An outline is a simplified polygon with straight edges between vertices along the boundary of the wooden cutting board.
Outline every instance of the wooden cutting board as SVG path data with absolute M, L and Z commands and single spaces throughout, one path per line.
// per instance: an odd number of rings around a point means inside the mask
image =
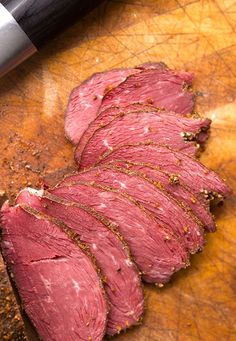
M 55 181 L 55 171 L 58 178 L 75 167 L 73 160 L 73 147 L 64 139 L 63 124 L 63 115 L 71 89 L 94 72 L 101 71 L 111 68 L 133 66 L 146 61 L 164 61 L 169 67 L 194 71 L 196 76 L 193 88 L 198 89 L 197 110 L 213 120 L 211 136 L 205 152 L 202 156 L 202 161 L 223 176 L 232 188 L 236 190 L 236 0 L 204 0 L 200 1 L 182 0 L 116 0 L 106 2 L 82 21 L 74 26 L 23 65 L 0 81 L 0 141 L 0 189 L 10 195 L 27 185 L 37 186 L 45 175 L 50 182 Z M 234 193 L 216 213 L 218 232 L 207 236 L 207 243 L 203 252 L 192 257 L 192 266 L 176 275 L 171 283 L 160 289 L 153 286 L 145 286 L 146 302 L 146 312 L 143 325 L 117 337 L 116 341 L 190 341 L 194 340 L 211 341 L 236 341 L 236 198 Z

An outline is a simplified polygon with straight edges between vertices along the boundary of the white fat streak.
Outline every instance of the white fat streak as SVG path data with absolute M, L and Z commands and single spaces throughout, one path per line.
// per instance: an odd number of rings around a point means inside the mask
M 92 247 L 94 250 L 97 250 L 97 245 L 94 243 L 93 242 Z
M 85 110 L 90 108 L 94 106 L 93 105 L 88 103 L 86 103 L 84 104 Z
M 118 264 L 116 258 L 112 255 L 111 254 L 111 258 L 115 266 L 116 265 Z
M 73 286 L 76 292 L 77 295 L 79 293 L 81 289 L 78 282 L 72 278 L 72 280 Z
M 100 209 L 106 208 L 107 206 L 103 203 L 102 203 L 97 207 Z
M 104 139 L 103 143 L 105 147 L 110 148 L 109 144 L 107 140 L 108 139 Z
M 133 264 L 131 260 L 130 259 L 126 259 L 125 262 L 130 268 Z
M 130 90 L 126 89 L 128 90 L 123 91 L 124 94 L 129 94 L 130 92 Z
M 114 183 L 118 183 L 121 187 L 121 188 L 125 188 L 126 190 L 127 186 L 125 185 L 126 184 L 122 182 L 117 180 L 114 180 Z
M 51 288 L 52 282 L 44 277 L 41 273 L 40 276 L 40 277 L 44 285 L 49 292 L 51 291 Z
M 48 296 L 46 300 L 48 304 L 49 303 L 52 303 L 53 301 L 51 297 L 52 296 Z
M 144 127 L 144 134 L 147 134 L 149 131 L 149 127 L 145 126 L 147 127 Z
M 2 244 L 8 248 L 12 248 L 13 247 L 13 243 L 8 241 L 3 241 Z

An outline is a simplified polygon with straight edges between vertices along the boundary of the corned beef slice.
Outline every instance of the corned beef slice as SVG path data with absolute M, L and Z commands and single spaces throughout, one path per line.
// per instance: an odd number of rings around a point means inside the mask
M 99 110 L 100 112 L 111 106 L 125 106 L 132 103 L 138 102 L 148 104 L 153 104 L 154 106 L 163 108 L 167 110 L 177 112 L 183 114 L 191 113 L 194 106 L 194 94 L 187 89 L 192 83 L 193 76 L 191 73 L 183 72 L 176 72 L 163 67 L 162 68 L 158 67 L 157 69 L 148 69 L 138 73 L 129 75 L 126 80 L 110 91 L 106 93 Z
M 181 241 L 189 251 L 193 253 L 202 248 L 204 241 L 202 227 L 201 223 L 192 215 L 188 212 L 172 197 L 167 194 L 163 189 L 156 186 L 137 173 L 126 170 L 110 166 L 96 167 L 69 177 L 63 183 L 64 186 L 77 181 L 94 181 L 97 183 L 114 188 L 126 193 L 131 196 L 139 202 L 148 210 L 153 213 L 157 220 L 159 225 L 163 226 L 172 233 L 179 237 Z
M 23 307 L 36 329 L 41 339 L 47 341 L 56 340 L 60 341 L 91 340 L 102 340 L 106 329 L 107 311 L 107 305 L 101 281 L 92 260 L 79 245 L 78 242 L 73 241 L 62 231 L 61 227 L 30 209 L 29 212 L 19 206 L 11 207 L 6 202 L 1 210 L 2 237 L 2 251 L 9 270 L 12 274 L 22 300 Z
M 207 203 L 203 202 L 195 195 L 193 193 L 184 183 L 180 183 L 178 177 L 169 174 L 155 168 L 143 165 L 139 163 L 132 164 L 124 161 L 122 164 L 121 160 L 119 163 L 120 167 L 124 167 L 130 170 L 141 172 L 146 178 L 159 184 L 164 187 L 167 192 L 175 198 L 183 205 L 187 208 L 188 206 L 196 216 L 202 223 L 205 228 L 208 232 L 214 232 L 216 229 L 215 221 L 209 209 L 209 205 Z
M 126 241 L 137 264 L 143 275 L 143 279 L 152 283 L 164 283 L 168 281 L 173 273 L 186 266 L 188 262 L 188 255 L 185 249 L 176 238 L 172 235 L 163 227 L 159 226 L 154 217 L 132 199 L 116 190 L 90 182 L 72 184 L 69 186 L 61 187 L 50 190 L 50 193 L 68 200 L 85 204 L 95 209 L 112 221 L 117 224 L 117 228 Z
M 197 195 L 202 194 L 205 198 L 210 199 L 217 197 L 218 199 L 227 197 L 231 191 L 225 182 L 213 171 L 206 167 L 197 160 L 192 158 L 185 154 L 171 149 L 165 146 L 157 145 L 150 145 L 141 144 L 137 145 L 126 145 L 116 149 L 108 153 L 100 160 L 100 164 L 112 162 L 116 164 L 118 160 L 127 161 L 132 163 L 138 162 L 144 165 L 153 166 L 170 174 L 176 176 L 180 182 L 186 184 L 191 190 L 191 191 Z M 117 164 L 122 165 L 122 162 Z
M 68 106 L 65 117 L 65 133 L 67 137 L 72 143 L 76 145 L 84 132 L 87 128 L 89 124 L 96 116 L 102 101 L 104 95 L 111 87 L 115 87 L 126 79 L 126 77 L 137 72 L 140 72 L 140 70 L 131 68 L 132 69 L 121 69 L 106 71 L 108 72 L 97 73 L 93 75 L 87 80 L 73 90 L 69 100 Z
M 198 139 L 194 137 L 203 129 L 208 129 L 211 121 L 207 119 L 194 119 L 183 117 L 177 117 L 174 113 L 158 112 L 135 112 L 121 115 L 104 127 L 97 130 L 90 139 L 84 149 L 82 155 L 75 153 L 75 157 L 76 161 L 80 162 L 80 167 L 83 168 L 93 165 L 104 153 L 120 145 L 124 144 L 145 143 L 143 142 L 159 143 L 167 145 L 191 155 L 195 155 L 198 147 L 194 140 Z M 194 142 L 186 141 L 186 134 L 190 133 L 191 138 Z
M 181 113 L 188 113 L 192 112 L 194 104 L 194 95 L 185 89 L 191 85 L 193 76 L 191 73 L 170 71 L 163 63 L 146 63 L 136 68 L 112 70 L 105 72 L 95 74 L 72 91 L 65 117 L 65 132 L 67 137 L 73 144 L 77 144 L 90 123 L 95 119 L 98 113 L 113 105 L 124 106 L 134 102 L 139 102 L 149 104 L 153 102 L 155 106 Z M 139 73 L 141 77 L 133 77 Z
M 122 240 L 121 236 L 115 230 L 112 226 L 111 222 L 105 219 L 95 211 L 86 206 L 70 202 L 54 196 L 42 191 L 36 191 L 32 189 L 26 189 L 21 192 L 17 199 L 17 203 L 23 203 L 32 207 L 42 212 L 61 220 L 76 233 L 80 236 L 81 241 L 87 244 L 95 257 L 105 279 L 104 285 L 110 304 L 110 310 L 108 316 L 107 334 L 112 335 L 131 326 L 136 324 L 142 316 L 143 312 L 143 295 L 139 276 L 136 267 L 130 259 L 129 250 Z

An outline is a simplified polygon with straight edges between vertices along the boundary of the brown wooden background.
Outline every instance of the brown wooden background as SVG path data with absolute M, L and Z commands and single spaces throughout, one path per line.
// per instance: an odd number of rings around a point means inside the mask
M 202 162 L 218 171 L 236 190 L 236 1 L 230 0 L 191 0 L 115 0 L 106 2 L 82 21 L 72 27 L 38 54 L 0 81 L 0 156 L 0 190 L 10 195 L 26 185 L 37 186 L 44 175 L 52 182 L 56 171 L 58 177 L 74 167 L 72 146 L 65 139 L 63 133 L 63 115 L 71 89 L 92 73 L 114 67 L 131 66 L 148 61 L 163 61 L 171 67 L 195 71 L 196 77 L 194 87 L 201 92 L 197 105 L 199 112 L 213 119 L 212 132 L 206 151 L 202 157 Z M 143 325 L 117 337 L 116 341 L 195 341 L 236 341 L 236 200 L 235 192 L 217 212 L 218 232 L 207 237 L 207 243 L 204 252 L 193 257 L 191 268 L 176 275 L 172 282 L 161 289 L 146 285 L 147 310 Z M 0 262 L 1 278 L 0 293 L 0 311 L 1 325 L 0 339 L 10 333 L 9 340 L 21 340 L 14 331 L 13 322 L 7 325 L 4 313 L 8 304 L 12 300 L 5 283 L 6 276 Z M 11 321 L 18 321 L 14 316 L 13 311 Z

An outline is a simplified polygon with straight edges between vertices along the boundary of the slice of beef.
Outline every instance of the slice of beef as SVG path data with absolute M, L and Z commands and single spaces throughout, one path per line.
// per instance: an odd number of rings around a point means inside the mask
M 75 158 L 78 163 L 80 160 L 80 167 L 83 168 L 93 165 L 98 161 L 99 157 L 108 151 L 123 144 L 147 142 L 152 143 L 161 143 L 182 151 L 192 156 L 195 155 L 198 149 L 197 138 L 202 129 L 208 130 L 211 122 L 209 119 L 195 119 L 183 117 L 178 117 L 173 113 L 168 113 L 161 111 L 159 112 L 140 112 L 128 113 L 124 115 L 120 115 L 104 127 L 97 130 L 89 140 L 84 149 L 82 155 L 75 153 Z
M 82 136 L 76 148 L 76 160 L 80 160 L 83 151 L 85 147 L 89 140 L 98 129 L 104 127 L 109 123 L 115 118 L 120 115 L 123 115 L 132 112 L 145 112 L 143 113 L 159 111 L 161 110 L 151 105 L 147 105 L 139 103 L 135 103 L 125 106 L 127 107 L 111 107 L 107 109 L 102 112 L 92 121 L 87 129 Z M 203 147 L 208 137 L 208 124 L 206 129 L 202 128 L 202 131 L 198 134 L 197 138 L 197 142 Z M 190 133 L 189 138 L 193 137 Z M 178 117 L 180 114 L 175 113 Z M 184 137 L 187 139 L 187 136 Z
M 62 184 L 64 186 L 77 181 L 94 181 L 97 183 L 114 188 L 131 196 L 145 207 L 149 211 L 153 213 L 157 220 L 159 225 L 164 226 L 167 231 L 170 231 L 176 235 L 191 253 L 194 253 L 203 247 L 204 237 L 201 223 L 192 214 L 183 207 L 181 207 L 180 203 L 167 193 L 161 186 L 159 187 L 150 182 L 139 174 L 135 172 L 112 166 L 104 166 L 102 167 L 96 167 L 73 175 L 64 180 Z
M 193 111 L 194 103 L 194 93 L 188 90 L 192 83 L 193 78 L 193 74 L 185 72 L 176 72 L 164 67 L 155 69 L 149 67 L 150 64 L 143 64 L 144 71 L 128 76 L 126 80 L 119 85 L 108 92 L 106 94 L 103 99 L 99 110 L 100 112 L 112 106 L 125 106 L 131 103 L 138 102 L 148 104 L 152 104 L 157 107 L 161 107 L 167 110 L 177 112 L 183 114 L 191 113 Z
M 153 183 L 157 186 L 161 186 L 173 197 L 177 200 L 188 210 L 188 206 L 196 216 L 202 223 L 208 232 L 214 232 L 216 229 L 214 218 L 209 209 L 209 205 L 207 201 L 203 200 L 193 193 L 189 187 L 182 181 L 180 184 L 179 178 L 174 175 L 165 172 L 160 170 L 155 167 L 148 166 L 138 162 L 133 162 L 119 161 L 117 166 L 125 168 L 129 170 L 133 170 L 139 173 L 141 172 L 143 176 Z M 67 181 L 68 175 L 60 184 L 65 184 Z M 116 160 L 111 164 L 116 165 Z
M 63 224 L 59 225 L 43 216 L 31 208 L 17 206 L 11 207 L 5 202 L 1 212 L 2 236 L 2 252 L 10 273 L 14 279 L 22 301 L 23 308 L 35 327 L 40 338 L 45 341 L 58 340 L 64 341 L 85 340 L 102 340 L 105 332 L 108 308 L 101 280 L 93 260 L 85 250 L 82 244 L 69 238 L 66 232 L 67 228 Z
M 117 115 L 137 111 L 151 111 L 160 110 L 151 105 L 147 105 L 138 103 L 133 103 L 135 104 L 131 104 L 124 107 L 110 107 L 107 109 L 98 114 L 98 115 L 89 125 L 81 137 L 76 148 L 76 151 L 77 159 L 79 159 L 79 155 L 81 155 L 89 139 L 91 138 L 95 131 L 104 126 L 105 126 L 114 119 Z
M 65 116 L 65 132 L 66 136 L 72 143 L 76 145 L 79 141 L 82 135 L 87 128 L 90 122 L 91 122 L 95 119 L 105 93 L 125 80 L 127 76 L 140 72 L 140 69 L 131 68 L 129 69 L 118 69 L 112 70 L 105 72 L 93 74 L 90 78 L 86 80 L 72 91 L 69 101 Z
M 31 189 L 26 189 L 21 192 L 17 199 L 17 203 L 23 203 L 32 207 L 39 211 L 63 221 L 73 232 L 78 234 L 82 242 L 86 243 L 95 257 L 104 277 L 105 281 L 104 285 L 110 304 L 110 310 L 108 315 L 107 334 L 113 335 L 134 325 L 139 322 L 143 314 L 144 302 L 140 279 L 137 269 L 130 257 L 129 250 L 122 238 L 110 221 L 106 219 L 97 212 L 87 206 L 67 201 L 42 191 L 38 191 Z
M 127 80 L 129 84 L 135 82 L 132 86 L 136 89 L 137 85 L 143 81 L 145 81 L 145 77 L 150 79 L 150 75 L 144 73 L 147 72 L 151 73 L 155 70 L 155 78 L 153 74 L 153 81 L 157 81 L 155 88 L 155 100 L 156 106 L 159 106 L 179 112 L 192 112 L 194 104 L 194 98 L 193 94 L 186 90 L 192 83 L 193 75 L 185 72 L 176 72 L 169 70 L 167 66 L 163 63 L 146 63 L 137 67 L 128 69 L 117 69 L 95 74 L 81 84 L 72 91 L 69 101 L 65 116 L 65 133 L 67 137 L 75 146 L 79 141 L 82 135 L 90 123 L 96 118 L 97 114 L 107 108 L 116 104 L 109 99 L 114 96 L 113 90 L 117 86 Z M 137 99 L 132 98 L 126 101 L 122 106 L 135 102 L 142 102 L 149 103 L 153 100 L 144 96 L 146 98 L 139 97 L 137 91 L 130 91 L 135 95 Z M 128 77 L 139 73 L 143 73 L 139 83 L 134 79 Z M 125 82 L 125 92 L 127 96 L 127 85 Z M 175 105 L 169 105 L 172 100 Z M 106 99 L 101 107 L 103 98 Z M 138 92 L 142 92 L 140 88 Z M 110 94 L 106 97 L 106 93 Z
M 186 267 L 188 263 L 188 254 L 184 246 L 168 231 L 159 225 L 151 214 L 129 196 L 116 190 L 110 188 L 106 186 L 102 186 L 93 182 L 79 182 L 81 183 L 72 184 L 62 187 L 55 188 L 49 192 L 59 197 L 72 201 L 81 203 L 89 206 L 95 209 L 116 224 L 119 231 L 124 237 L 130 249 L 136 263 L 143 275 L 144 280 L 151 283 L 164 283 L 168 282 L 172 274 L 182 268 Z
M 196 216 L 202 223 L 205 228 L 208 232 L 214 232 L 216 229 L 214 218 L 211 213 L 209 207 L 208 203 L 202 202 L 201 198 L 198 198 L 191 190 L 183 181 L 180 184 L 179 178 L 174 175 L 166 173 L 156 168 L 152 168 L 151 166 L 147 166 L 141 163 L 137 163 L 125 162 L 119 161 L 119 166 L 142 173 L 144 177 L 155 183 L 158 187 L 160 183 L 160 185 L 164 187 L 167 192 L 175 198 L 183 205 L 187 208 L 189 207 Z
M 133 163 L 137 162 L 149 166 L 153 166 L 170 174 L 178 179 L 181 184 L 184 183 L 191 189 L 191 191 L 197 195 L 202 194 L 205 199 L 210 200 L 216 199 L 220 200 L 228 196 L 231 191 L 225 182 L 213 171 L 206 167 L 197 160 L 192 158 L 185 154 L 167 147 L 159 145 L 140 144 L 138 145 L 125 145 L 106 154 L 100 162 L 100 164 L 112 162 L 116 164 L 118 160 L 127 161 Z M 122 162 L 117 164 L 122 165 Z

